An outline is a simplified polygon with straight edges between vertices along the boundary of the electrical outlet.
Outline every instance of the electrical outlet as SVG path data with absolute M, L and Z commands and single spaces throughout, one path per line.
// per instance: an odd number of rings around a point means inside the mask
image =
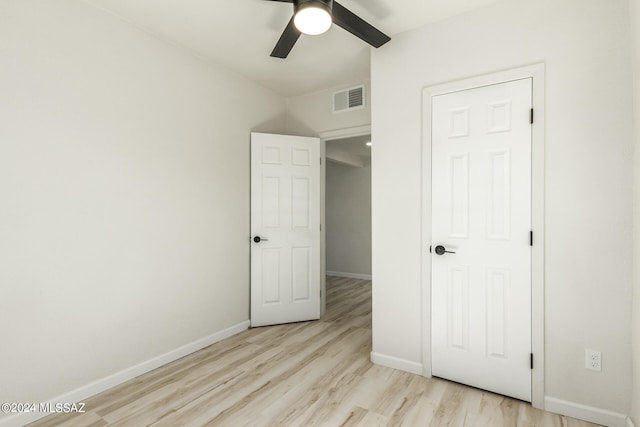
M 585 369 L 596 371 L 600 372 L 602 368 L 602 355 L 600 351 L 587 349 L 585 351 Z

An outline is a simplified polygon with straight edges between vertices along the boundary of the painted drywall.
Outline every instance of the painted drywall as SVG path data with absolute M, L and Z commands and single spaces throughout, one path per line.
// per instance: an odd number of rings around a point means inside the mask
M 371 108 L 372 100 L 370 88 L 370 82 L 368 78 L 348 83 L 334 88 L 290 98 L 287 99 L 287 131 L 291 134 L 306 136 L 316 136 L 323 132 L 347 128 L 367 125 L 371 124 Z M 333 113 L 333 92 L 365 84 L 365 108 L 337 113 Z
M 327 146 L 326 156 L 327 160 L 344 165 L 349 166 L 361 168 L 370 163 L 370 158 L 365 159 L 361 156 L 353 154 L 349 152 L 341 150 L 339 147 Z
M 634 171 L 635 175 L 634 184 L 634 277 L 632 324 L 633 346 L 632 350 L 633 364 L 632 372 L 633 376 L 632 417 L 636 426 L 640 426 L 640 0 L 630 0 L 630 8 L 634 87 L 633 93 L 634 115 Z
M 631 405 L 631 363 L 632 211 L 631 74 L 628 7 L 627 0 L 543 0 L 534 2 L 515 0 L 500 3 L 394 37 L 388 45 L 372 52 L 372 89 L 375 99 L 372 111 L 373 151 L 372 173 L 373 275 L 373 352 L 416 367 L 421 363 L 421 197 L 422 89 L 433 85 L 541 62 L 546 65 L 545 322 L 545 395 L 550 397 L 628 415 Z M 603 370 L 599 373 L 583 369 L 585 348 L 602 350 Z
M 348 166 L 329 161 L 326 166 L 326 201 L 325 205 L 326 223 L 326 268 L 328 272 L 335 272 L 366 276 L 371 276 L 371 164 L 367 161 L 365 167 L 358 167 Z
M 0 3 L 0 201 L 0 320 L 3 330 L 0 358 L 0 402 L 45 402 L 64 393 L 247 320 L 249 315 L 249 131 L 283 132 L 286 100 L 231 71 L 203 62 L 187 52 L 149 36 L 108 13 L 78 0 L 5 0 Z

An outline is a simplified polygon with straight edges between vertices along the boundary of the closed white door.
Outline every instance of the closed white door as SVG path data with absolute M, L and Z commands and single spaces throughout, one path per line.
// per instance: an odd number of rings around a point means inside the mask
M 251 133 L 251 326 L 260 326 L 317 319 L 320 315 L 320 162 L 319 138 L 315 138 L 258 133 Z
M 524 79 L 432 97 L 432 375 L 531 402 L 531 107 L 532 79 Z

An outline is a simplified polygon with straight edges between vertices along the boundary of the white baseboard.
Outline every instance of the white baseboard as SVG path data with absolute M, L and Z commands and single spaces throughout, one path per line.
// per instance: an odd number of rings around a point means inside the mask
M 612 427 L 628 427 L 630 420 L 626 415 L 599 408 L 589 406 L 563 400 L 547 396 L 544 400 L 545 406 L 545 410 L 594 423 Z
M 421 363 L 413 362 L 408 360 L 373 352 L 371 352 L 370 358 L 373 363 L 376 364 L 396 369 L 420 375 L 424 374 L 423 373 L 423 367 Z
M 248 320 L 187 344 L 183 346 L 101 379 L 51 399 L 42 403 L 79 403 L 95 395 L 176 360 L 245 330 L 251 325 Z M 20 427 L 49 415 L 49 413 L 32 412 L 34 413 L 20 413 L 8 418 L 0 419 L 0 427 Z
M 372 280 L 372 275 L 361 274 L 355 273 L 342 272 L 330 271 L 326 271 L 326 275 L 331 276 L 350 278 L 365 280 Z

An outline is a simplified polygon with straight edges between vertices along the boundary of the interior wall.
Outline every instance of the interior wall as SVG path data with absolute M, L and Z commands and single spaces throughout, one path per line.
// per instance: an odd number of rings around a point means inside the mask
M 370 162 L 363 167 L 355 167 L 343 165 L 333 162 L 326 162 L 326 202 L 325 206 L 326 220 L 326 269 L 329 275 L 332 272 L 352 274 L 362 276 L 371 276 L 371 167 Z
M 632 152 L 631 81 L 628 5 L 627 0 L 542 0 L 534 2 L 513 0 L 498 3 L 448 20 L 398 35 L 387 45 L 372 52 L 372 89 L 376 97 L 371 116 L 375 147 L 372 166 L 373 200 L 373 351 L 392 360 L 421 365 L 421 274 L 428 278 L 430 271 L 421 272 L 421 209 L 422 89 L 433 85 L 541 62 L 546 65 L 545 256 L 545 396 L 628 415 L 631 405 L 631 358 L 632 218 Z M 584 370 L 584 355 L 587 348 L 602 350 L 602 373 Z
M 338 87 L 295 97 L 287 98 L 287 131 L 291 134 L 303 136 L 316 136 L 322 132 L 367 125 L 371 124 L 371 103 L 372 103 L 369 77 Z M 365 108 L 333 114 L 333 92 L 356 86 L 365 84 Z
M 640 0 L 630 0 L 630 6 L 633 64 L 634 88 L 633 92 L 634 106 L 634 137 L 635 141 L 634 166 L 635 177 L 634 183 L 634 277 L 632 327 L 633 331 L 632 339 L 633 345 L 633 395 L 632 416 L 636 426 L 640 426 Z
M 202 61 L 180 49 L 149 36 L 105 12 L 78 0 L 5 0 L 0 3 L 0 190 L 0 325 L 4 325 L 0 355 L 0 402 L 43 402 L 124 369 L 243 322 L 249 319 L 249 131 L 284 132 L 285 99 L 232 72 Z

